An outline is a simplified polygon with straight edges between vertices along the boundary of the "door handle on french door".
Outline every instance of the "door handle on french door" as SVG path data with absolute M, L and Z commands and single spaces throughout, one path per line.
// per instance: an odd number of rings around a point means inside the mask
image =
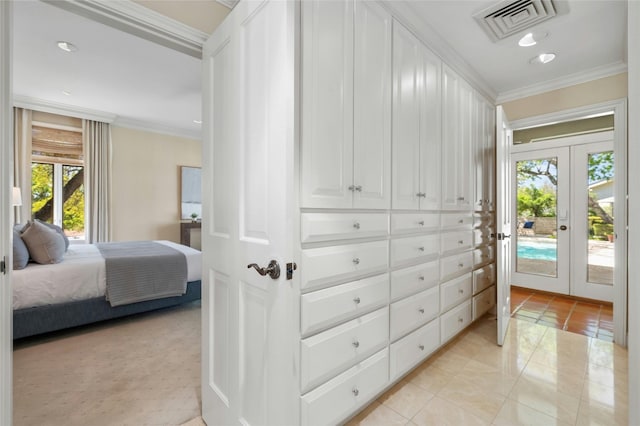
M 563 230 L 567 230 L 567 226 L 565 225 L 561 225 L 559 228 L 559 229 L 565 231 Z
M 508 239 L 510 238 L 510 234 L 498 233 L 497 234 L 497 239 L 500 240 Z
M 249 264 L 246 268 L 253 268 L 262 276 L 268 275 L 274 280 L 280 277 L 280 268 L 278 262 L 275 260 L 271 260 L 269 264 L 266 268 L 260 267 L 255 263 Z

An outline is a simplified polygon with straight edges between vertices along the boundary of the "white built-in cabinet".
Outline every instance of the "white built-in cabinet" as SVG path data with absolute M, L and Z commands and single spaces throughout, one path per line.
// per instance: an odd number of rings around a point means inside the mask
M 302 172 L 301 179 L 302 194 L 301 203 L 302 207 L 388 209 L 390 205 L 391 141 L 391 16 L 378 4 L 371 2 L 328 2 L 310 1 L 302 3 L 302 76 L 303 93 L 302 100 L 302 138 L 304 142 L 301 147 Z

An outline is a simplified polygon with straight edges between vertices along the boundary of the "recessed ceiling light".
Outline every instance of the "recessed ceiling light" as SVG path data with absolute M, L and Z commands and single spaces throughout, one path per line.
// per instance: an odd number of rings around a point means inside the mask
M 202 121 L 200 120 L 195 120 L 194 118 L 193 122 L 196 124 L 202 124 Z
M 533 58 L 529 61 L 532 64 L 546 64 L 552 61 L 557 57 L 554 53 L 543 53 Z
M 528 33 L 521 38 L 518 43 L 520 47 L 528 47 L 536 45 L 538 41 L 542 40 L 544 38 L 549 34 L 545 32 L 537 32 L 535 33 Z
M 63 41 L 57 41 L 57 46 L 62 50 L 66 52 L 74 52 L 78 50 L 77 46 L 69 42 Z

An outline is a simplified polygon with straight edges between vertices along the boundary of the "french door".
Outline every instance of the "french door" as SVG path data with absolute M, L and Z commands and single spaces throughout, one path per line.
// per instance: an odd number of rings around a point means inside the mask
M 615 250 L 614 219 L 613 213 L 615 176 L 613 142 L 610 131 L 601 134 L 555 139 L 552 144 L 564 146 L 516 152 L 512 156 L 514 191 L 512 199 L 512 206 L 515 213 L 513 231 L 515 238 L 512 260 L 513 277 L 512 284 L 533 289 L 605 301 L 613 302 L 614 254 Z

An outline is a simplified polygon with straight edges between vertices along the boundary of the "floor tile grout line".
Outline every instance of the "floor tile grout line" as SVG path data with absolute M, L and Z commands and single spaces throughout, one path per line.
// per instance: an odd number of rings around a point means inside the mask
M 512 315 L 513 315 L 519 311 L 524 305 L 534 294 L 533 292 L 515 308 L 511 314 Z

